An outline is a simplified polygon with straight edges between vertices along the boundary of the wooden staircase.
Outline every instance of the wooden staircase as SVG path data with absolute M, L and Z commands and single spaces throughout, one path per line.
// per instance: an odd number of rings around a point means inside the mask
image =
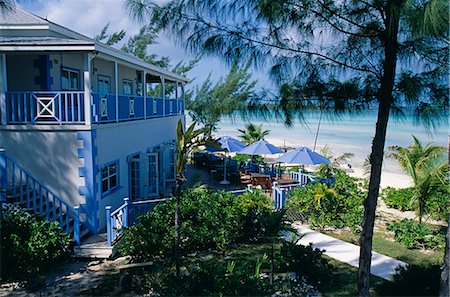
M 80 245 L 81 239 L 87 235 L 89 231 L 83 224 L 80 219 L 81 206 L 72 206 L 66 202 L 44 185 L 14 160 L 8 156 L 4 150 L 0 149 L 0 201 L 3 207 L 5 203 L 15 205 L 23 209 L 28 213 L 42 216 L 48 221 L 57 222 L 65 234 L 70 234 L 72 239 L 73 245 Z
M 33 195 L 33 189 L 23 184 L 22 186 L 18 185 L 14 186 L 10 183 L 6 192 L 6 203 L 17 205 L 22 209 L 28 213 L 38 215 L 44 217 L 48 221 L 56 221 L 65 234 L 72 234 L 71 238 L 72 246 L 76 246 L 77 242 L 73 236 L 75 229 L 75 221 L 74 217 L 69 215 L 63 205 L 57 203 L 53 204 L 53 201 L 49 201 L 49 203 L 45 203 L 45 198 L 37 194 L 35 202 L 31 201 L 27 202 L 27 196 L 29 197 Z M 85 228 L 81 222 L 78 222 L 80 240 L 82 240 L 89 234 L 89 230 Z

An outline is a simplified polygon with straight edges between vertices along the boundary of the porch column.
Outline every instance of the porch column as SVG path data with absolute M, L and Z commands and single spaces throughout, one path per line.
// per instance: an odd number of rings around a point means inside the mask
M 92 54 L 85 54 L 84 57 L 84 69 L 83 73 L 84 83 L 84 107 L 85 121 L 85 125 L 91 126 L 92 122 L 92 111 L 91 84 L 91 63 L 93 58 L 94 58 Z
M 185 102 L 185 83 L 182 83 L 181 85 L 182 95 L 182 99 L 180 109 L 180 114 L 184 114 Z
M 1 125 L 6 125 L 7 123 L 6 95 L 7 89 L 7 82 L 6 61 L 6 55 L 1 53 L 0 58 L 0 111 Z
M 142 78 L 142 91 L 144 103 L 144 119 L 148 118 L 147 117 L 147 111 L 146 90 L 146 75 L 147 73 L 144 69 L 142 72 L 143 77 Z
M 161 96 L 162 94 L 163 110 L 163 116 L 167 115 L 166 114 L 165 107 L 166 103 L 165 105 L 165 81 L 164 77 L 160 77 L 161 81 L 162 88 L 162 92 Z
M 118 64 L 115 60 L 114 62 L 114 74 L 115 92 L 115 102 L 116 118 L 116 122 L 120 121 L 119 120 L 119 92 L 118 73 Z

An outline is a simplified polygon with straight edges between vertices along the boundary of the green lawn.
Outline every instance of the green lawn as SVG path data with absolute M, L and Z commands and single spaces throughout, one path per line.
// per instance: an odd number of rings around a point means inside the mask
M 373 239 L 373 251 L 375 251 L 385 255 L 411 264 L 428 266 L 436 264 L 439 265 L 443 263 L 444 250 L 429 250 L 425 251 L 414 249 L 409 249 L 404 245 L 392 240 L 393 236 L 387 232 L 375 232 Z M 325 232 L 329 235 L 342 240 L 352 243 L 357 244 L 358 240 L 358 237 L 350 232 L 344 231 L 340 233 L 332 232 Z

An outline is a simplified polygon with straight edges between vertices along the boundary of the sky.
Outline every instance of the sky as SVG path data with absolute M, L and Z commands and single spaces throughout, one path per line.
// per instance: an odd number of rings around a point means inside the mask
M 25 0 L 19 5 L 24 9 L 38 15 L 51 21 L 69 28 L 87 36 L 93 37 L 99 34 L 104 26 L 109 23 L 109 29 L 110 33 L 124 29 L 127 33 L 125 40 L 138 33 L 141 24 L 131 18 L 125 11 L 122 0 Z M 207 78 L 210 72 L 213 81 L 217 81 L 221 77 L 225 77 L 230 67 L 216 57 L 206 57 L 188 74 L 189 78 L 194 80 L 193 85 L 199 85 Z M 186 52 L 181 44 L 175 44 L 171 37 L 163 34 L 158 37 L 158 43 L 149 47 L 149 52 L 157 54 L 159 56 L 168 56 L 174 65 L 180 61 L 187 61 L 193 59 L 194 55 Z M 255 71 L 255 78 L 259 81 L 258 85 L 263 86 L 267 86 L 269 81 L 264 72 L 259 71 Z

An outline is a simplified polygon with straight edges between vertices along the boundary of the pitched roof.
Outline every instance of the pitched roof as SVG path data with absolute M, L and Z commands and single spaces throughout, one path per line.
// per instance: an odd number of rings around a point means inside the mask
M 50 23 L 46 20 L 31 13 L 18 8 L 14 8 L 13 10 L 9 11 L 4 11 L 4 12 L 0 14 L 0 24 L 5 25 L 43 25 L 48 24 Z

